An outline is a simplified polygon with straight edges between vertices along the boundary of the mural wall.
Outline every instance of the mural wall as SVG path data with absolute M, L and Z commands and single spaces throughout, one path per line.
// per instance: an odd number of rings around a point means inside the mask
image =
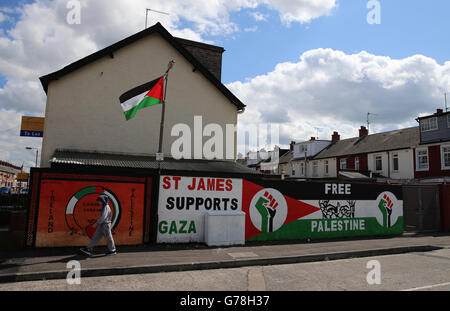
M 353 236 L 399 234 L 403 233 L 403 209 L 402 190 L 401 186 L 367 184 L 298 182 L 289 182 L 263 181 L 256 183 L 244 181 L 243 186 L 243 203 L 242 210 L 247 213 L 246 222 L 246 241 L 254 241 L 316 238 L 327 238 Z
M 234 211 L 241 210 L 242 202 L 242 179 L 199 177 L 161 176 L 160 181 L 158 212 L 158 228 L 157 243 L 175 243 L 204 242 L 204 221 L 206 213 L 210 211 Z
M 113 213 L 113 236 L 117 245 L 143 244 L 152 241 L 159 243 L 196 243 L 205 241 L 205 214 L 215 211 L 229 213 L 240 211 L 245 212 L 245 241 L 260 241 L 378 235 L 403 234 L 403 199 L 401 186 L 373 184 L 282 181 L 270 180 L 248 180 L 236 178 L 216 177 L 159 176 L 159 185 L 152 185 L 151 177 L 135 177 L 49 173 L 44 171 L 35 173 L 32 177 L 33 183 L 28 226 L 27 245 L 39 247 L 70 246 L 85 246 L 90 242 L 85 229 L 97 220 L 101 207 L 96 200 L 101 193 L 108 196 Z M 159 196 L 152 200 L 152 193 Z M 100 245 L 106 244 L 103 239 Z
M 266 181 L 261 180 L 255 182 L 239 179 L 169 176 L 161 176 L 158 210 L 158 243 L 173 243 L 204 242 L 204 218 L 207 211 L 242 211 L 246 213 L 245 236 L 247 241 L 260 241 L 317 238 L 329 238 L 353 236 L 399 234 L 403 233 L 403 206 L 401 186 L 366 184 Z
M 143 243 L 144 229 L 144 217 L 146 186 L 146 182 L 151 182 L 151 180 L 144 178 L 90 175 L 56 174 L 43 174 L 40 183 L 37 216 L 35 247 L 69 246 L 86 246 L 90 240 L 86 234 L 86 228 L 96 222 L 100 214 L 101 206 L 97 201 L 98 195 L 105 194 L 109 199 L 112 212 L 112 232 L 116 245 L 139 244 Z M 106 245 L 104 238 L 98 245 Z

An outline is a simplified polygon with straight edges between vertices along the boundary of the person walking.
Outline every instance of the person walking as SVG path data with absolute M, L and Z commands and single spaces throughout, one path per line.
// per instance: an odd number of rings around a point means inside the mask
M 107 255 L 115 255 L 116 253 L 115 243 L 114 242 L 111 231 L 111 222 L 112 214 L 111 209 L 108 204 L 108 197 L 105 195 L 100 195 L 96 200 L 102 204 L 101 214 L 99 218 L 95 224 L 97 227 L 89 245 L 85 248 L 80 249 L 83 253 L 89 256 L 92 256 L 92 250 L 101 239 L 104 236 L 107 242 L 108 251 Z

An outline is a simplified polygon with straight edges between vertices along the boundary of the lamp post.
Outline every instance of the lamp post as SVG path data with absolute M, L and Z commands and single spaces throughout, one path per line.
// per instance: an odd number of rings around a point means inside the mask
M 26 147 L 27 150 L 36 150 L 36 154 L 35 165 L 36 169 L 38 167 L 37 163 L 38 159 L 38 155 L 39 149 L 37 148 L 30 147 Z

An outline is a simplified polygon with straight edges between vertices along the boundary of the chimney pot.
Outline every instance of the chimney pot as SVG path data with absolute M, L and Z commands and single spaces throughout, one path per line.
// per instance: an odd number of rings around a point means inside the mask
M 361 126 L 361 128 L 359 130 L 359 137 L 367 136 L 368 135 L 368 131 L 366 127 L 365 126 Z
M 340 136 L 337 131 L 334 131 L 332 137 L 332 141 L 333 143 L 340 140 Z
M 293 151 L 294 149 L 294 145 L 297 143 L 295 141 L 291 141 L 290 146 L 290 151 Z

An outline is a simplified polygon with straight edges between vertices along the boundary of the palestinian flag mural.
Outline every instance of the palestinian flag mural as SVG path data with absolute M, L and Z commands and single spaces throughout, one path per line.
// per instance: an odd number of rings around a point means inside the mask
M 120 103 L 124 113 L 126 120 L 130 120 L 136 115 L 137 111 L 146 107 L 157 105 L 162 103 L 164 99 L 164 75 L 152 81 L 132 89 L 128 91 L 120 96 Z
M 257 241 L 339 237 L 373 235 L 399 234 L 403 233 L 403 204 L 401 187 L 389 185 L 343 184 L 301 182 L 257 181 L 258 184 L 244 180 L 243 185 L 242 211 L 246 213 L 246 224 L 245 240 L 250 241 Z
M 293 221 L 300 219 L 312 213 L 319 211 L 320 209 L 312 205 L 296 200 L 284 195 L 278 190 L 274 188 L 266 188 L 248 181 L 244 180 L 243 189 L 243 206 L 242 210 L 246 213 L 246 232 L 245 236 L 246 240 L 254 239 L 258 240 L 262 238 L 263 240 L 284 238 L 278 234 L 280 229 Z

